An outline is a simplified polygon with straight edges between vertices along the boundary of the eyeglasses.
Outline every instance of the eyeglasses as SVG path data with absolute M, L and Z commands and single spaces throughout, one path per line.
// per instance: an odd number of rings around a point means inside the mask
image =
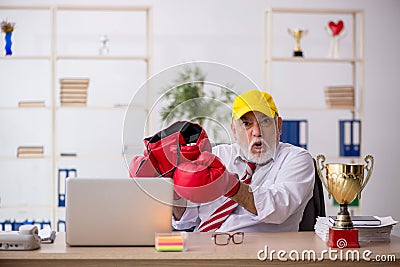
M 263 117 L 263 118 L 252 120 L 254 119 L 247 118 L 243 118 L 241 119 L 243 127 L 247 129 L 251 128 L 257 123 L 259 127 L 263 127 L 264 128 L 269 127 L 274 124 L 274 118 L 270 118 L 266 116 Z
M 239 244 L 243 243 L 244 237 L 244 232 L 236 232 L 231 234 L 227 233 L 213 233 L 212 235 L 212 239 L 214 239 L 215 246 L 216 245 L 228 245 L 230 241 L 231 238 L 234 244 Z

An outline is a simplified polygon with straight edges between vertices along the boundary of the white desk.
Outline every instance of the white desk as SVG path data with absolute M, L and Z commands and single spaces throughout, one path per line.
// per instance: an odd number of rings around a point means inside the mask
M 166 266 L 193 266 L 197 265 L 208 266 L 271 266 L 312 264 L 312 266 L 344 266 L 342 264 L 358 266 L 372 265 L 381 266 L 389 266 L 400 265 L 400 237 L 392 236 L 390 243 L 361 243 L 361 248 L 356 250 L 362 255 L 363 251 L 370 250 L 374 254 L 368 255 L 372 261 L 376 255 L 394 255 L 396 262 L 367 262 L 361 259 L 357 261 L 332 261 L 326 253 L 322 260 L 312 261 L 296 261 L 290 260 L 288 254 L 293 250 L 297 250 L 300 254 L 305 250 L 315 250 L 318 259 L 323 251 L 328 249 L 324 242 L 312 232 L 293 232 L 291 233 L 245 233 L 245 239 L 243 244 L 235 245 L 215 246 L 210 233 L 189 233 L 188 250 L 184 252 L 157 252 L 154 247 L 70 247 L 66 245 L 64 233 L 58 233 L 54 244 L 43 244 L 39 250 L 31 251 L 0 251 L 0 266 L 30 266 L 103 266 Z M 269 258 L 265 261 L 257 260 L 257 253 L 268 245 L 268 252 L 283 250 L 287 252 L 286 257 L 288 261 L 280 261 L 275 253 L 272 262 Z

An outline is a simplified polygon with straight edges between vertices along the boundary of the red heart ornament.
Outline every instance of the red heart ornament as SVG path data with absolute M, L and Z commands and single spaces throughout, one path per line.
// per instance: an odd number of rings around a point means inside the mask
M 342 30 L 343 30 L 344 26 L 344 24 L 342 20 L 339 20 L 338 23 L 334 23 L 333 21 L 329 21 L 328 25 L 331 30 L 333 34 L 333 36 L 335 36 L 339 35 Z

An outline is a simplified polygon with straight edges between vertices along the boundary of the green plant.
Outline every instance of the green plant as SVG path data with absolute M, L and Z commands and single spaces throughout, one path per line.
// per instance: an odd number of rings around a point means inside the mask
M 211 125 L 211 122 L 223 123 L 228 121 L 230 117 L 230 107 L 235 96 L 234 92 L 230 90 L 231 86 L 217 86 L 213 84 L 208 84 L 206 80 L 206 74 L 197 66 L 192 67 L 186 66 L 183 71 L 178 74 L 178 78 L 173 82 L 174 86 L 163 89 L 164 97 L 167 102 L 166 106 L 162 108 L 160 113 L 162 121 L 169 123 L 175 120 L 189 120 L 198 123 L 206 128 Z M 218 130 L 214 127 L 211 129 L 216 137 Z

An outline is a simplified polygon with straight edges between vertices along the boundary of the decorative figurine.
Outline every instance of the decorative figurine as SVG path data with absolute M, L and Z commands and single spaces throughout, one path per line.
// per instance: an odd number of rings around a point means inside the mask
M 109 53 L 109 47 L 108 47 L 110 39 L 109 39 L 107 35 L 104 35 L 100 36 L 100 43 L 99 54 L 102 55 L 108 55 Z
M 327 27 L 325 27 L 326 30 L 331 40 L 330 48 L 328 57 L 331 58 L 338 58 L 340 57 L 339 50 L 339 40 L 345 37 L 346 36 L 346 32 L 344 29 L 344 24 L 342 20 L 340 20 L 336 23 L 332 21 L 329 21 Z

